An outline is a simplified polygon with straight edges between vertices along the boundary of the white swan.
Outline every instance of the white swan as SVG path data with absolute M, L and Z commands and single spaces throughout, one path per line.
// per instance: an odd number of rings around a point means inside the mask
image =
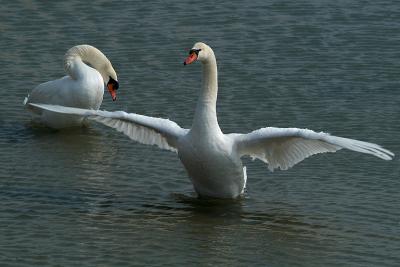
M 53 128 L 61 128 L 81 125 L 84 118 L 79 116 L 75 116 L 61 115 L 57 113 L 39 110 L 27 105 L 27 103 L 42 103 L 89 109 L 99 109 L 103 99 L 104 89 L 104 83 L 107 82 L 107 87 L 112 97 L 113 101 L 116 100 L 116 91 L 119 86 L 116 73 L 107 57 L 95 47 L 88 45 L 77 45 L 68 50 L 64 58 L 64 66 L 67 76 L 56 80 L 46 82 L 39 85 L 25 98 L 24 104 L 29 110 L 33 112 L 34 118 Z
M 89 110 L 38 104 L 31 104 L 32 106 L 43 109 L 68 114 L 75 114 L 88 117 L 122 132 L 134 140 L 144 144 L 156 145 L 161 148 L 177 152 L 191 179 L 197 193 L 201 196 L 221 198 L 235 198 L 242 194 L 246 184 L 246 170 L 242 164 L 241 157 L 248 155 L 266 162 L 270 170 L 277 168 L 285 170 L 306 158 L 314 154 L 326 152 L 334 152 L 342 148 L 346 148 L 355 151 L 374 155 L 385 160 L 390 160 L 394 154 L 378 145 L 374 144 L 330 135 L 326 133 L 318 133 L 306 129 L 269 127 L 260 129 L 247 134 L 223 134 L 218 124 L 216 112 L 217 90 L 217 68 L 215 56 L 211 48 L 203 43 L 196 43 L 184 63 L 186 65 L 198 60 L 203 64 L 203 85 L 197 105 L 191 129 L 184 129 L 168 119 L 154 118 L 136 114 L 130 114 L 120 111 L 113 112 Z

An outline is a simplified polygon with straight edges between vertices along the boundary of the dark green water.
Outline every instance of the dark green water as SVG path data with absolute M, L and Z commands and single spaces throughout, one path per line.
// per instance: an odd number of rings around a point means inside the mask
M 107 94 L 101 108 L 109 110 L 121 110 L 172 119 L 184 127 L 190 127 L 201 78 L 199 64 L 183 67 L 182 62 L 194 42 L 203 41 L 212 46 L 217 56 L 220 83 L 218 110 L 220 124 L 224 132 L 247 132 L 264 126 L 301 127 L 381 144 L 399 155 L 400 87 L 400 1 L 231 1 L 225 4 L 214 1 L 35 1 L 2 1 L 0 8 L 0 77 L 2 86 L 0 103 L 0 266 L 379 266 L 398 266 L 400 261 L 400 175 L 399 156 L 389 162 L 370 156 L 347 151 L 315 156 L 286 171 L 269 172 L 263 163 L 246 159 L 248 174 L 248 191 L 244 200 L 227 202 L 195 200 L 192 187 L 183 168 L 175 154 L 135 143 L 111 129 L 93 123 L 89 128 L 58 132 L 32 126 L 22 104 L 24 96 L 38 84 L 64 75 L 62 62 L 65 51 L 76 44 L 86 43 L 96 46 L 111 59 L 120 79 L 119 100 L 114 104 Z

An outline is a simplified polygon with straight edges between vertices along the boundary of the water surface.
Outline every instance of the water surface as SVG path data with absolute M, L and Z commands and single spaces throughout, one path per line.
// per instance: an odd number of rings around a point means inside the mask
M 387 162 L 371 156 L 346 151 L 309 158 L 287 171 L 269 172 L 263 163 L 245 158 L 248 172 L 248 191 L 244 199 L 237 201 L 206 201 L 196 199 L 185 171 L 174 153 L 134 143 L 118 132 L 96 124 L 84 129 L 55 131 L 33 125 L 22 105 L 23 98 L 36 84 L 63 76 L 62 62 L 65 51 L 76 44 L 89 43 L 102 50 L 112 61 L 120 81 L 119 99 L 114 104 L 106 93 L 102 109 L 121 110 L 171 119 L 186 128 L 190 127 L 201 80 L 199 64 L 183 67 L 182 62 L 194 42 L 203 41 L 212 46 L 217 56 L 219 71 L 219 121 L 224 132 L 247 132 L 264 126 L 301 127 L 377 143 L 399 154 L 400 87 L 400 4 L 396 1 L 233 1 L 226 4 L 209 1 L 154 1 L 150 2 L 93 0 L 87 2 L 72 1 L 8 1 L 1 4 L 0 31 L 0 74 L 3 94 L 0 100 L 0 262 L 2 266 L 281 266 L 397 266 L 400 261 L 400 200 L 399 159 Z

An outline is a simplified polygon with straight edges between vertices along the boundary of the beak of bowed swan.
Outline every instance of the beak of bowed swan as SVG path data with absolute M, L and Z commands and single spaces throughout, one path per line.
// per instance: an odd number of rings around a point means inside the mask
M 183 64 L 186 65 L 190 64 L 197 60 L 199 52 L 202 50 L 200 49 L 191 49 L 189 53 L 189 55 L 185 60 Z
M 119 87 L 119 83 L 117 81 L 110 77 L 109 82 L 108 80 L 107 87 L 109 92 L 111 96 L 113 101 L 115 101 L 117 97 L 116 95 L 116 91 L 117 91 Z

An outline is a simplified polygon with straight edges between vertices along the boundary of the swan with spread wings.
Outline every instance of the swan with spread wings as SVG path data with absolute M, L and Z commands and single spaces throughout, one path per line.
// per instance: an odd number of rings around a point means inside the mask
M 322 132 L 318 133 L 307 129 L 266 127 L 247 134 L 224 134 L 219 127 L 216 111 L 216 106 L 218 86 L 216 58 L 212 49 L 204 43 L 196 43 L 190 51 L 188 56 L 184 62 L 184 66 L 199 60 L 202 64 L 203 78 L 202 87 L 195 111 L 192 127 L 188 129 L 182 128 L 174 122 L 166 119 L 156 118 L 120 111 L 112 112 L 96 110 L 90 110 L 51 105 L 30 103 L 33 107 L 53 112 L 80 115 L 96 121 L 122 132 L 135 141 L 145 144 L 156 145 L 160 148 L 177 152 L 180 159 L 187 171 L 196 191 L 199 196 L 219 198 L 235 198 L 243 194 L 247 181 L 246 169 L 243 165 L 241 158 L 246 155 L 264 161 L 270 170 L 279 169 L 285 170 L 314 154 L 329 152 L 335 152 L 343 148 L 359 152 L 370 154 L 385 160 L 391 160 L 394 154 L 376 144 L 334 136 Z

